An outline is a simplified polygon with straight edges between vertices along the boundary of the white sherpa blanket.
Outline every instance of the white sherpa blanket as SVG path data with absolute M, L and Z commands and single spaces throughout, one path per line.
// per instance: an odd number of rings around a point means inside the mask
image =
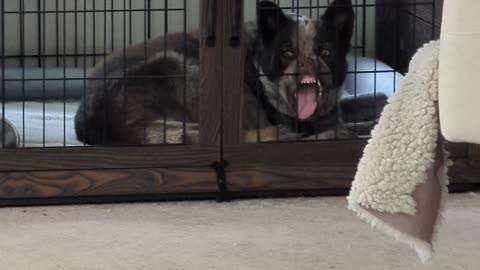
M 401 82 L 399 91 L 389 100 L 389 104 L 385 107 L 378 124 L 372 132 L 372 137 L 366 147 L 348 198 L 349 208 L 370 224 L 414 248 L 424 262 L 432 256 L 432 244 L 441 209 L 442 199 L 446 192 L 447 176 L 446 177 L 448 156 L 444 149 L 440 132 L 438 112 L 438 66 L 439 42 L 435 41 L 428 44 L 418 51 L 411 61 L 408 74 Z

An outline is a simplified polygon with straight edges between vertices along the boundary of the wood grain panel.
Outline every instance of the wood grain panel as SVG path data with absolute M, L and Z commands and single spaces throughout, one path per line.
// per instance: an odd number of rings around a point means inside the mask
M 242 125 L 243 95 L 244 87 L 244 63 L 245 59 L 244 50 L 244 46 L 241 45 L 235 48 L 231 47 L 229 42 L 232 32 L 232 20 L 225 20 L 224 27 L 223 49 L 224 53 L 223 64 L 224 73 L 223 88 L 223 142 L 226 145 L 237 145 L 242 143 L 242 136 L 243 132 Z M 226 18 L 233 18 L 233 0 L 231 1 L 226 1 L 224 12 L 226 14 Z M 243 9 L 241 9 L 241 20 L 239 21 L 243 22 Z M 243 0 L 234 0 L 241 2 L 241 6 L 243 7 Z
M 224 14 L 222 12 L 223 1 L 216 1 L 217 5 L 216 46 L 211 48 L 206 46 L 206 41 L 208 25 L 208 8 L 206 0 L 202 0 L 200 14 L 202 29 L 200 59 L 200 87 L 201 91 L 200 100 L 200 144 L 206 146 L 219 145 L 220 143 L 222 106 L 221 102 L 222 80 L 222 42 Z
M 181 193 L 208 192 L 212 192 L 216 191 L 216 179 L 213 170 L 206 168 L 193 168 L 189 169 L 153 169 L 119 170 L 73 171 L 37 172 L 22 172 L 0 173 L 0 199 L 25 198 L 41 198 L 87 196 L 100 196 L 154 194 Z
M 229 191 L 249 191 L 272 190 L 296 190 L 332 188 L 349 188 L 353 179 L 356 171 L 358 160 L 345 160 L 336 162 L 316 162 L 312 161 L 306 162 L 288 162 L 272 164 L 264 164 L 244 166 L 233 166 L 227 168 L 227 181 Z
M 217 191 L 215 173 L 209 168 L 178 168 L 176 169 L 153 169 L 73 171 L 37 172 L 16 172 L 0 174 L 0 199 L 45 198 L 133 195 L 158 194 L 160 199 L 163 193 L 166 196 L 179 193 L 209 193 Z M 227 181 L 229 185 L 229 191 L 236 192 L 288 190 L 309 190 L 318 189 L 349 188 L 356 172 L 357 160 L 341 160 L 343 161 L 317 162 L 288 162 L 272 164 L 263 164 L 240 166 L 231 166 L 227 168 Z M 480 183 L 480 162 L 464 159 L 457 159 L 449 172 L 451 183 L 456 184 L 470 183 L 475 184 Z
M 456 159 L 453 166 L 449 168 L 450 183 L 480 183 L 480 160 L 462 159 Z
M 256 191 L 295 190 L 350 188 L 356 172 L 358 160 L 342 160 L 344 161 L 318 162 L 289 162 L 273 164 L 263 164 L 243 166 L 232 166 L 227 168 L 227 176 L 228 190 L 234 192 Z M 450 182 L 453 184 L 466 184 L 471 183 L 476 184 L 480 184 L 480 162 L 464 159 L 456 159 L 453 166 L 449 169 Z
M 233 164 L 249 164 L 261 162 L 265 163 L 272 162 L 272 163 L 292 160 L 290 161 L 294 162 L 300 160 L 315 160 L 318 162 L 333 160 L 350 159 L 357 159 L 363 156 L 363 150 L 367 143 L 365 140 L 343 140 L 339 141 L 307 142 L 271 143 L 254 144 L 250 144 L 235 146 L 224 146 L 224 158 Z M 446 147 L 451 154 L 451 158 L 465 158 L 467 154 L 467 144 L 456 144 L 448 143 Z
M 2 149 L 0 152 L 0 171 L 27 171 L 50 170 L 60 170 L 107 169 L 124 168 L 167 167 L 184 167 L 209 166 L 213 161 L 218 160 L 219 147 L 179 146 L 146 146 L 144 147 L 119 147 L 113 148 L 91 147 L 86 148 L 28 149 Z
M 466 158 L 468 154 L 468 145 L 463 143 L 446 143 L 446 147 L 445 145 L 446 150 L 450 152 L 451 159 L 452 158 Z
M 470 144 L 466 147 L 468 147 L 468 158 L 476 160 L 480 160 L 480 145 L 476 144 Z
M 267 163 L 290 162 L 294 163 L 297 161 L 316 161 L 317 163 L 326 162 L 333 160 L 354 160 L 361 157 L 366 143 L 364 140 L 355 140 L 353 141 L 336 141 L 314 142 L 305 142 L 273 143 L 252 144 L 237 146 L 225 146 L 224 151 L 224 157 L 231 165 L 245 165 L 259 163 Z

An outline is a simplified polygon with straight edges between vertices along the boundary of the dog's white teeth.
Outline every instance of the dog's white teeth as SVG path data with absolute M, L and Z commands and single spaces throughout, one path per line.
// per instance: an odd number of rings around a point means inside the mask
M 300 82 L 301 85 L 312 84 L 318 83 L 317 82 L 317 80 L 304 80 Z
M 297 97 L 297 93 L 295 91 L 294 96 L 296 99 Z
M 320 88 L 321 86 L 321 85 L 320 81 L 317 81 L 317 84 Z

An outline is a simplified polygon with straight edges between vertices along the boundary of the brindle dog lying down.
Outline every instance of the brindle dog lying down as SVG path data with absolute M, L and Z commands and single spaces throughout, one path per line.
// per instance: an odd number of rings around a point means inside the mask
M 318 21 L 305 19 L 297 20 L 297 16 L 286 15 L 274 2 L 260 1 L 257 21 L 244 26 L 244 43 L 246 54 L 243 110 L 245 111 L 243 125 L 246 131 L 245 142 L 257 142 L 257 127 L 259 127 L 262 141 L 281 139 L 315 136 L 320 133 L 320 138 L 331 138 L 339 118 L 336 106 L 340 88 L 346 78 L 347 66 L 346 56 L 351 46 L 350 42 L 354 25 L 354 14 L 351 0 L 335 0 Z M 189 33 L 184 48 L 184 33 L 166 35 L 166 49 L 162 37 L 115 52 L 91 71 L 89 78 L 110 78 L 106 79 L 88 80 L 86 91 L 75 119 L 75 129 L 79 140 L 91 145 L 102 144 L 134 144 L 194 143 L 198 141 L 198 128 L 199 84 L 199 42 L 195 33 Z M 187 70 L 187 79 L 164 77 L 182 74 Z M 186 141 L 183 141 L 183 120 L 186 121 Z M 136 76 L 153 76 L 155 79 L 135 79 Z M 186 88 L 186 104 L 184 104 L 184 92 Z

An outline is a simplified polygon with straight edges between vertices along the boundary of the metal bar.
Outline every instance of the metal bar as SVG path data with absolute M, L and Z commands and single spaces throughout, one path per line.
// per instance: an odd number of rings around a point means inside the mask
M 362 30 L 362 54 L 365 58 L 366 54 L 366 29 L 367 11 L 366 0 L 363 0 L 363 13 Z M 374 59 L 376 59 L 375 57 Z
M 46 68 L 47 64 L 46 62 L 47 58 L 43 58 L 42 69 L 43 70 L 42 74 L 43 78 L 42 91 L 42 103 L 43 117 L 42 122 L 43 120 L 42 127 L 43 128 L 42 135 L 42 143 L 43 147 L 45 147 L 46 135 L 46 86 L 46 79 L 45 81 L 46 73 Z M 44 55 L 46 52 L 46 13 L 42 13 L 43 15 L 43 42 L 42 40 L 43 46 L 42 45 Z M 46 0 L 43 0 L 43 11 L 47 10 L 46 9 Z
M 2 56 L 5 55 L 5 4 L 5 0 L 0 0 L 1 2 L 1 39 L 2 43 L 1 46 L 1 58 L 2 66 L 1 64 L 2 73 L 2 127 L 2 148 L 5 148 L 5 133 L 6 135 L 5 122 L 3 120 L 5 117 L 5 80 L 4 81 L 5 75 L 5 58 Z
M 393 52 L 394 50 L 393 63 L 393 68 L 395 69 L 399 69 L 398 58 L 400 47 L 400 43 L 399 45 L 400 40 L 399 33 L 400 29 L 400 25 L 399 20 L 400 22 L 399 13 L 400 15 L 399 8 L 400 8 L 398 2 L 394 2 L 396 3 L 395 8 L 395 21 L 394 19 L 395 25 L 395 31 L 394 29 L 395 34 L 394 47 Z M 393 78 L 394 81 L 393 84 L 394 86 L 396 82 L 396 73 L 394 73 Z M 394 90 L 394 94 L 396 92 L 395 88 Z
M 121 12 L 125 11 L 130 12 L 143 12 L 149 10 L 145 8 L 141 9 L 137 8 L 131 8 L 127 9 L 102 9 L 88 10 L 88 9 L 81 11 L 77 12 L 86 12 L 90 13 L 91 12 L 95 13 L 112 12 Z M 405 3 L 401 5 L 408 6 L 425 6 L 432 5 L 432 2 L 426 2 L 422 3 Z M 299 7 L 297 9 L 303 10 L 307 10 L 311 8 L 327 8 L 329 5 L 315 5 L 317 6 Z M 56 13 L 56 11 L 25 11 L 24 14 L 52 13 Z M 366 4 L 365 7 L 381 7 L 389 4 L 380 4 Z M 60 11 L 58 13 L 75 13 L 75 9 L 70 9 L 72 10 Z M 20 11 L 5 11 L 5 14 L 18 14 Z M 168 11 L 182 11 L 182 8 L 169 8 Z M 357 7 L 363 7 L 363 4 L 354 4 L 350 6 Z M 165 9 L 161 8 L 159 9 L 151 9 L 151 11 L 165 11 Z M 290 7 L 279 7 L 283 10 L 288 10 L 293 9 Z M 264 9 L 270 9 L 269 7 Z
M 115 22 L 114 17 L 115 19 L 115 15 L 112 11 L 111 16 L 111 51 L 114 51 L 115 49 Z M 114 0 L 111 0 L 111 9 L 114 10 Z
M 92 33 L 93 39 L 92 43 L 93 59 L 93 63 L 95 66 L 96 60 L 96 12 L 95 14 L 96 4 L 95 6 L 96 1 L 94 0 L 92 0 L 92 5 L 93 10 L 92 17 L 92 25 L 93 29 Z
M 182 75 L 161 75 L 155 76 L 157 75 L 145 76 L 140 75 L 136 76 L 132 76 L 118 77 L 119 76 L 112 77 L 108 76 L 94 77 L 90 77 L 87 79 L 91 80 L 120 79 L 165 79 L 170 78 L 168 79 L 177 78 L 184 78 L 184 77 L 183 73 Z M 46 79 L 40 78 L 25 78 L 25 81 L 39 81 L 43 80 L 48 81 L 61 81 L 65 80 L 70 81 L 81 80 L 85 79 L 79 77 L 77 78 L 44 78 Z M 21 79 L 5 79 L 5 81 L 21 81 Z
M 280 111 L 279 108 L 280 95 L 279 88 L 279 80 L 277 80 L 275 81 L 276 99 L 276 107 L 277 111 Z M 276 131 L 276 140 L 277 142 L 280 141 L 280 132 L 279 127 L 277 124 Z M 279 22 L 280 17 L 277 13 L 276 20 L 276 29 L 277 33 L 279 31 L 279 27 L 280 21 Z M 275 75 L 281 75 L 280 72 L 278 65 L 274 68 Z M 298 33 L 297 34 L 298 36 Z
M 187 46 L 187 0 L 183 0 L 183 5 L 184 9 L 183 16 L 183 31 L 184 54 L 183 65 L 184 67 L 183 71 L 184 75 L 183 104 L 184 108 L 183 117 L 183 137 L 182 141 L 185 145 L 186 141 L 186 137 L 187 135 L 186 133 L 187 111 L 187 105 L 188 107 L 187 100 L 187 50 L 189 49 Z
M 42 52 L 42 39 L 41 35 L 42 31 L 41 25 L 42 26 L 42 20 L 40 9 L 41 11 L 41 0 L 38 0 L 37 3 L 37 10 L 38 10 L 37 14 L 38 14 L 37 18 L 37 22 L 38 44 L 38 56 L 37 54 L 38 60 L 38 67 L 41 67 L 42 63 L 42 56 L 41 58 Z M 27 11 L 23 12 L 26 13 L 26 12 Z
M 164 57 L 166 57 L 167 49 L 167 44 L 168 24 L 168 0 L 164 0 L 164 10 L 165 8 L 164 15 L 164 30 L 163 39 L 164 53 Z M 167 117 L 166 112 L 163 116 L 163 143 L 166 144 L 167 142 Z
M 66 88 L 67 88 L 66 84 L 67 80 L 63 80 L 63 103 L 64 101 L 63 107 L 63 111 L 64 115 L 63 120 L 63 147 L 66 147 L 66 135 L 67 131 L 66 122 L 67 122 L 66 115 L 66 98 L 67 100 L 66 93 Z M 66 46 L 67 34 L 66 30 L 67 26 L 66 21 L 66 15 L 64 12 L 63 17 L 63 54 L 67 53 L 66 52 Z M 63 60 L 63 78 L 66 78 L 66 58 L 62 56 Z M 66 0 L 63 0 L 63 8 L 65 11 L 66 7 Z
M 377 123 L 378 119 L 377 118 L 377 73 L 378 75 L 377 68 L 377 52 L 376 47 L 373 51 L 374 55 L 373 60 L 374 58 L 374 115 L 373 122 L 374 124 Z M 377 40 L 377 31 L 374 31 L 374 40 Z M 364 20 L 366 17 L 366 13 L 364 13 Z M 363 30 L 364 34 L 366 31 L 365 27 Z M 393 87 L 395 88 L 395 83 L 394 81 Z
M 152 30 L 151 29 L 152 19 L 151 12 L 152 14 L 151 4 L 151 0 L 147 0 L 147 4 L 148 4 L 146 9 L 148 10 L 147 13 L 148 28 L 147 33 L 148 31 L 148 39 L 151 39 Z
M 129 43 L 131 46 L 133 42 L 132 35 L 132 11 L 134 11 L 134 9 L 132 7 L 132 0 L 129 0 L 129 11 L 128 9 L 129 15 Z
M 417 9 L 416 0 L 413 0 L 414 5 L 413 6 L 413 13 L 414 11 L 413 18 L 414 21 L 413 26 L 413 34 L 412 32 L 413 37 L 412 41 L 413 43 L 413 47 L 410 49 L 415 50 L 417 47 Z
M 87 138 L 86 136 L 87 132 L 86 126 L 87 118 L 86 110 L 87 106 L 86 101 L 87 76 L 87 57 L 83 56 L 83 72 L 84 76 L 83 81 L 84 82 L 83 87 L 83 100 L 82 98 L 83 104 L 83 117 L 86 121 L 83 121 L 83 139 L 84 145 L 82 146 L 86 147 L 86 143 L 85 142 Z M 87 48 L 87 14 L 85 11 L 83 14 L 83 51 L 84 55 L 86 54 Z M 83 9 L 86 10 L 87 6 L 86 2 L 88 1 L 84 0 L 84 4 Z
M 108 114 L 109 96 L 109 92 L 107 88 L 107 65 L 106 61 L 107 53 L 107 12 L 106 10 L 103 14 L 103 22 L 104 26 L 103 30 L 104 34 L 103 41 L 104 52 L 103 50 L 104 55 L 103 60 L 104 66 L 103 64 L 104 73 L 103 71 L 104 76 L 103 85 L 103 100 L 104 104 L 103 125 L 103 129 L 102 140 L 103 144 L 105 144 L 107 139 L 107 128 Z M 104 8 L 106 9 L 107 4 L 107 0 L 104 0 Z
M 257 74 L 257 78 L 255 82 L 255 86 L 256 90 L 255 95 L 256 93 L 257 117 L 257 125 L 256 123 L 257 129 L 256 128 L 257 133 L 257 142 L 258 144 L 261 140 L 260 135 L 260 121 L 261 113 L 260 115 L 261 110 L 260 95 L 260 75 L 261 77 L 260 68 L 260 63 L 256 63 Z M 259 11 L 259 7 L 258 9 L 259 4 L 259 0 L 256 1 L 257 6 L 256 15 L 258 19 Z M 260 48 L 260 42 L 258 38 L 255 42 L 256 44 L 255 43 L 256 48 Z M 259 51 L 259 57 L 261 60 L 262 54 L 261 50 L 259 50 Z M 245 110 L 244 106 L 243 108 L 242 106 L 242 111 Z M 246 131 L 241 130 L 244 132 Z
M 123 57 L 122 61 L 123 71 L 122 75 L 124 78 L 127 77 L 127 57 L 126 53 L 127 39 L 127 12 L 125 11 L 123 13 L 123 40 L 122 44 L 123 50 Z M 128 110 L 126 109 L 127 107 L 127 92 L 128 91 L 124 90 L 120 93 L 122 93 L 122 99 L 123 97 L 122 103 L 124 110 L 122 113 L 123 121 L 127 121 Z M 123 6 L 125 10 L 126 8 L 127 4 L 126 0 L 123 0 Z
M 296 69 L 298 73 L 300 71 L 299 62 L 299 47 L 300 39 L 299 41 L 300 29 L 300 24 L 299 20 L 300 16 L 299 11 L 300 13 L 300 9 L 297 8 L 296 11 L 297 26 L 296 33 L 296 47 L 297 45 L 296 52 L 297 50 L 296 57 Z M 297 142 L 300 139 L 299 128 L 298 109 L 296 113 L 297 115 L 297 117 L 295 117 L 295 131 L 296 135 L 295 138 Z M 300 3 L 299 0 L 297 0 L 296 3 L 296 7 L 300 7 Z M 296 96 L 298 100 L 298 89 L 296 89 L 297 92 L 295 96 Z
M 311 18 L 312 20 L 313 14 L 313 7 L 312 9 L 313 4 L 313 0 L 309 0 L 309 18 Z
M 436 38 L 436 32 L 435 34 L 436 28 L 436 10 L 436 1 L 434 0 L 432 3 L 432 18 L 431 16 L 432 24 L 432 29 L 431 38 L 432 40 Z
M 217 1 L 215 0 L 207 0 L 207 6 L 208 12 L 207 17 L 208 15 L 207 22 L 207 30 L 206 45 L 209 47 L 215 47 L 216 41 L 216 34 L 217 14 Z
M 356 73 L 354 75 L 354 98 L 355 96 L 354 104 L 355 102 L 356 104 L 358 92 L 357 94 L 358 80 L 357 82 L 358 77 Z M 356 49 L 355 52 L 354 63 L 355 71 L 358 70 L 358 54 Z M 354 38 L 354 42 L 356 46 L 358 43 L 358 28 L 356 28 L 355 31 Z M 357 131 L 357 119 L 355 119 L 354 124 L 354 132 L 356 135 Z M 355 14 L 358 14 L 357 0 L 355 0 L 355 4 L 354 11 L 355 9 Z M 358 18 L 359 17 L 355 16 L 355 25 L 358 25 Z
M 108 9 L 106 8 L 102 9 L 94 8 L 96 9 L 92 10 L 87 9 L 79 11 L 75 11 L 74 9 L 62 11 L 52 11 L 48 10 L 39 12 L 40 11 L 32 11 L 28 10 L 23 13 L 28 14 L 42 14 L 44 13 L 49 14 L 53 14 L 60 13 L 58 14 L 67 13 L 77 13 L 75 12 L 84 13 L 103 13 L 105 12 L 120 13 L 125 11 L 130 12 L 144 12 L 149 10 L 147 8 L 137 9 L 139 8 L 119 9 Z M 166 9 L 160 8 L 162 9 L 151 9 L 151 11 L 161 12 L 168 11 L 182 11 L 182 9 L 180 8 L 174 8 Z M 8 14 L 18 14 L 21 12 L 17 11 L 6 11 L 3 13 Z
M 74 50 L 75 54 L 74 65 L 76 67 L 78 67 L 78 11 L 77 13 L 78 7 L 78 0 L 75 0 L 74 5 L 74 11 L 75 9 L 74 17 L 75 15 L 74 22 L 74 28 L 75 26 L 74 35 Z M 64 52 L 65 54 L 67 53 L 65 52 Z
M 59 27 L 59 0 L 55 0 L 55 40 L 56 41 L 55 43 L 56 59 L 56 66 L 59 67 Z
M 147 51 L 148 29 L 148 23 L 149 17 L 148 10 L 147 10 L 145 11 L 144 12 L 144 18 L 143 16 L 144 24 L 144 41 L 143 39 L 144 45 L 144 62 L 146 66 L 147 64 L 148 53 Z M 146 144 L 147 140 L 147 133 L 146 131 L 147 127 L 147 123 L 146 102 L 146 96 L 147 92 L 146 91 L 146 87 L 142 88 L 143 94 L 143 144 Z M 144 7 L 147 7 L 149 1 L 145 0 L 144 1 Z M 147 68 L 143 69 L 144 74 L 142 75 L 147 76 Z
M 123 13 L 123 40 L 122 44 L 123 52 L 123 76 L 127 75 L 126 74 L 126 53 L 127 35 L 127 19 L 126 12 L 125 10 Z M 123 0 L 123 4 L 124 10 L 126 9 L 127 4 L 126 0 Z
M 88 80 L 99 80 L 110 79 L 114 80 L 119 79 L 169 79 L 177 78 L 180 79 L 186 77 L 182 74 L 180 75 L 158 75 L 140 76 L 142 75 L 136 76 L 130 76 L 120 77 L 116 76 L 100 77 L 89 77 Z M 371 70 L 372 71 L 351 71 L 346 74 L 373 74 L 374 72 L 379 73 L 395 73 L 395 70 L 379 70 L 375 71 Z M 61 81 L 65 80 L 70 81 L 80 80 L 84 80 L 84 78 L 45 78 L 46 81 Z M 39 81 L 43 80 L 43 78 L 25 78 L 25 81 Z M 8 78 L 4 81 L 9 82 L 22 81 L 22 79 L 8 79 Z M 285 73 L 281 75 L 288 75 L 293 76 L 298 74 L 296 73 Z M 319 72 L 318 75 L 331 74 L 326 72 Z M 255 77 L 263 77 L 268 76 L 265 74 L 260 74 Z
M 25 22 L 24 13 L 21 13 L 20 20 L 20 54 L 22 55 L 21 59 L 22 75 L 22 146 L 25 147 L 25 129 L 26 131 L 25 124 L 25 99 L 26 101 L 25 92 L 25 59 L 23 56 L 25 53 Z M 24 0 L 20 0 L 20 11 L 24 11 L 25 7 Z

